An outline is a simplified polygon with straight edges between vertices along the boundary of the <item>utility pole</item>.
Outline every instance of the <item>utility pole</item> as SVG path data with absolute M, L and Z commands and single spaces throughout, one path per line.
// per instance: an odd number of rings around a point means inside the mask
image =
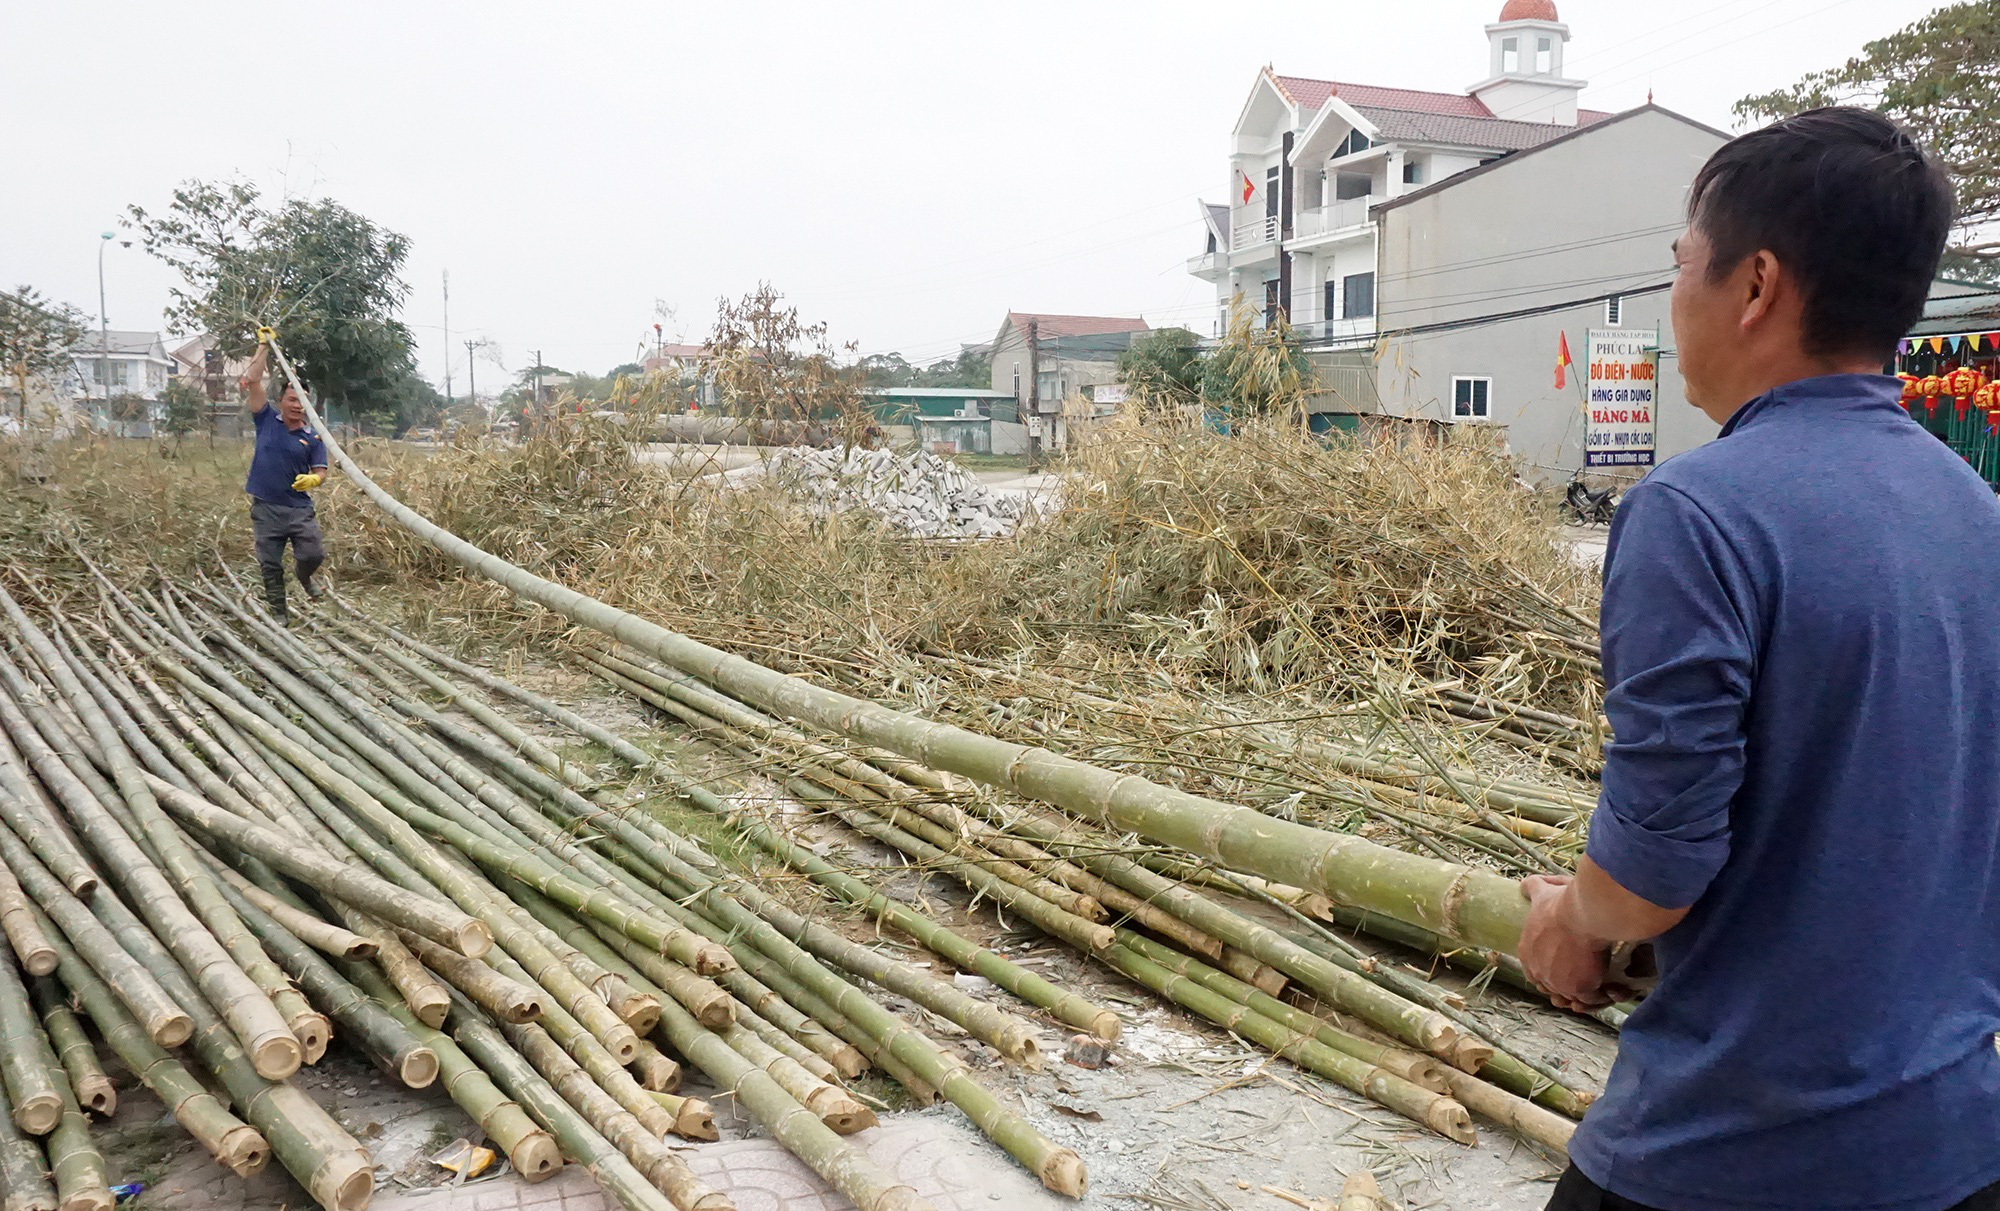
M 442 272 L 443 292 L 443 322 L 445 355 L 444 380 L 448 408 L 453 404 L 452 382 L 449 346 L 451 342 L 449 323 L 449 277 L 448 268 Z
M 1029 448 L 1029 470 L 1033 472 L 1039 470 L 1041 445 L 1040 429 L 1042 421 L 1040 416 L 1039 395 L 1038 321 L 1030 318 L 1026 337 L 1029 360 L 1029 378 L 1028 401 L 1030 415 L 1028 444 Z
M 541 351 L 534 350 L 535 360 L 532 380 L 531 395 L 531 404 L 538 416 L 541 411 L 541 403 L 540 386 L 542 366 L 542 358 Z
M 468 382 L 470 402 L 477 407 L 475 352 L 477 342 L 467 339 L 464 343 L 468 356 Z
M 96 377 L 103 389 L 107 430 L 111 420 L 109 404 L 110 398 L 109 382 L 110 366 L 108 332 L 108 310 L 106 304 L 104 268 L 104 252 L 114 237 L 114 232 L 102 232 L 99 249 L 98 270 L 100 293 L 101 348 Z

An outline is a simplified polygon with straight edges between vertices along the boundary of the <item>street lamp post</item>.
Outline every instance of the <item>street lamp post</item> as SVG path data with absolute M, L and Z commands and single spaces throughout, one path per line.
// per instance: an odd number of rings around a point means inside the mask
M 99 360 L 95 375 L 103 389 L 106 425 L 110 424 L 108 313 L 106 302 L 104 267 L 104 251 L 115 237 L 115 233 L 108 231 L 101 233 L 98 262 L 98 272 L 100 292 L 101 347 Z

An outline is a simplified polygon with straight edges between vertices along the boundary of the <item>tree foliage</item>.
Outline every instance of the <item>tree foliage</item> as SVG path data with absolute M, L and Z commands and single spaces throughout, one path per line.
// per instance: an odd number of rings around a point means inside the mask
M 714 373 L 719 402 L 726 413 L 754 420 L 830 426 L 847 441 L 864 442 L 873 420 L 865 405 L 866 372 L 855 365 L 842 365 L 841 354 L 852 356 L 852 346 L 839 350 L 830 340 L 826 323 L 806 323 L 767 282 L 739 300 L 720 299 L 715 327 L 707 343 L 714 355 Z
M 205 427 L 209 400 L 203 391 L 186 377 L 175 377 L 169 381 L 159 397 L 164 411 L 161 423 L 163 431 L 177 438 L 182 438 Z
M 2000 218 L 2000 0 L 1974 0 L 1945 6 L 1898 32 L 1868 44 L 1844 65 L 1812 73 L 1790 87 L 1739 101 L 1733 111 L 1742 120 L 1776 119 L 1827 105 L 1856 104 L 1872 108 L 1909 129 L 1941 162 L 1956 182 L 1961 225 L 1946 267 L 1986 278 L 2000 272 L 2000 238 L 1993 229 Z
M 938 359 L 922 367 L 913 365 L 897 352 L 871 354 L 858 360 L 857 367 L 865 374 L 867 386 L 877 388 L 907 387 L 922 388 L 957 388 L 984 389 L 990 386 L 992 358 L 990 350 L 973 348 L 962 350 L 956 357 Z
M 409 249 L 407 240 L 331 199 L 290 199 L 273 209 L 262 204 L 257 188 L 241 181 L 220 184 L 192 181 L 175 190 L 170 208 L 158 215 L 132 205 L 124 222 L 138 233 L 146 250 L 178 271 L 184 281 L 169 293 L 168 326 L 183 334 L 213 334 L 224 355 L 245 357 L 254 347 L 256 326 L 269 323 L 310 392 L 333 415 L 387 429 L 411 424 L 401 409 L 425 398 L 414 368 L 409 330 L 397 316 L 410 290 L 399 276 Z
M 1205 360 L 1195 333 L 1183 328 L 1162 328 L 1137 337 L 1118 359 L 1118 367 L 1131 399 L 1146 409 L 1161 409 L 1199 405 L 1202 400 Z
M 30 381 L 61 375 L 70 368 L 74 353 L 88 335 L 87 322 L 82 312 L 70 305 L 50 301 L 25 284 L 11 294 L 0 292 L 0 363 L 16 391 L 20 419 L 25 421 Z
M 1254 416 L 1299 414 L 1314 380 L 1311 366 L 1282 316 L 1274 323 L 1260 326 L 1255 312 L 1238 297 L 1226 335 L 1205 351 L 1191 331 L 1165 328 L 1136 340 L 1120 358 L 1119 366 L 1134 404 L 1143 410 L 1163 412 L 1196 407 L 1224 422 Z

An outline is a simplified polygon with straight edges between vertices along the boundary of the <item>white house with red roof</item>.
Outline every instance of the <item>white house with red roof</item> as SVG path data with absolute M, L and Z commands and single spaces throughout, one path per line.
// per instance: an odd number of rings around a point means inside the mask
M 1364 339 L 1376 329 L 1377 227 L 1370 208 L 1505 156 L 1540 145 L 1610 116 L 1577 106 L 1584 82 L 1563 75 L 1569 33 L 1552 0 L 1508 0 L 1495 23 L 1485 27 L 1489 48 L 1487 76 L 1462 95 L 1283 75 L 1267 67 L 1259 73 L 1232 132 L 1227 204 L 1203 204 L 1207 248 L 1189 262 L 1189 271 L 1217 287 L 1217 332 L 1226 327 L 1233 300 L 1239 298 L 1267 322 L 1281 310 L 1307 341 Z

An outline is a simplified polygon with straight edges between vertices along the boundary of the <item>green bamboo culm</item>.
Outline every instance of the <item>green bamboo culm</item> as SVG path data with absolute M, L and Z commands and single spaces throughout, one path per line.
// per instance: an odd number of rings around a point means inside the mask
M 1527 906 L 1514 881 L 1496 874 L 1391 849 L 1354 837 L 1278 820 L 1261 813 L 1093 766 L 1046 750 L 1019 745 L 922 718 L 794 678 L 664 628 L 510 564 L 432 523 L 374 483 L 321 424 L 330 458 L 392 520 L 466 566 L 525 598 L 662 661 L 776 717 L 802 720 L 921 763 L 1031 798 L 1268 879 L 1317 891 L 1346 904 L 1379 911 L 1472 943 L 1514 953 Z M 280 347 L 272 350 L 316 425 L 319 418 Z
M 44 1030 L 68 1079 L 73 1094 L 80 1105 L 98 1115 L 108 1117 L 115 1112 L 117 1101 L 115 1085 L 103 1068 L 81 1024 L 67 1002 L 59 982 L 46 976 L 32 978 L 29 983 L 31 998 L 42 1020 Z

